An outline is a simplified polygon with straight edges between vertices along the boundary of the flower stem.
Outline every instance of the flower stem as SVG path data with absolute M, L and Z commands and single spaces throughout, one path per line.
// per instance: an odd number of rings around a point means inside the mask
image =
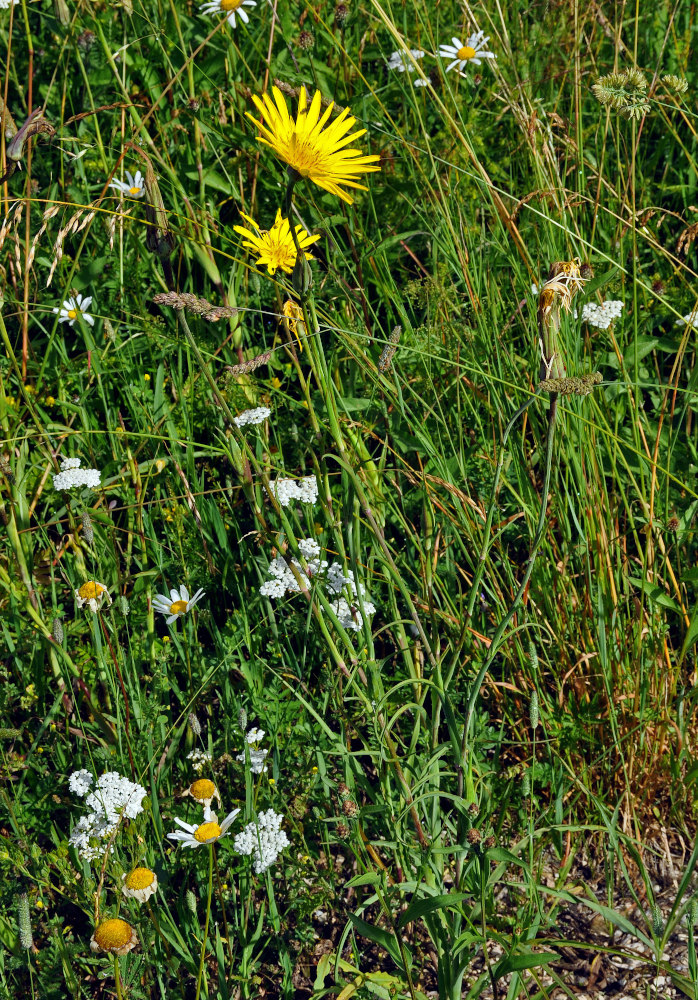
M 123 996 L 120 972 L 119 959 L 118 955 L 113 955 L 114 965 L 114 973 L 116 992 L 117 1000 L 123 1000 Z
M 201 989 L 203 972 L 205 959 L 206 947 L 210 917 L 213 882 L 213 869 L 214 865 L 213 844 L 209 844 L 209 870 L 207 900 L 207 906 L 201 953 L 199 968 L 198 973 L 195 1000 L 199 1000 Z

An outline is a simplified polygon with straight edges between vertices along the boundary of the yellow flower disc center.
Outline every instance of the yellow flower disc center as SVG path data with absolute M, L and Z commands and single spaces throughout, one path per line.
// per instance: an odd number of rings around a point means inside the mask
M 91 581 L 85 583 L 79 588 L 78 592 L 81 598 L 86 600 L 94 599 L 98 597 L 104 592 L 105 588 L 96 582 Z
M 125 880 L 126 887 L 133 890 L 140 890 L 148 887 L 152 884 L 154 877 L 153 872 L 146 868 L 142 867 L 138 867 L 131 872 Z
M 192 783 L 189 790 L 191 795 L 196 799 L 201 801 L 213 798 L 216 791 L 214 783 L 208 779 L 198 779 Z
M 220 9 L 227 12 L 234 11 L 238 9 L 242 5 L 242 0 L 220 0 Z
M 141 189 L 139 186 L 134 186 L 129 189 L 129 194 L 134 195 L 134 196 L 140 193 Z
M 457 55 L 458 58 L 463 61 L 473 59 L 476 55 L 476 50 L 470 46 L 465 45 L 458 50 Z
M 187 609 L 187 601 L 180 600 L 171 604 L 170 609 L 170 613 L 175 614 L 182 614 L 186 613 Z
M 68 312 L 68 318 L 73 319 L 75 319 L 77 315 L 77 311 L 74 309 L 70 309 Z
M 118 918 L 112 918 L 104 921 L 94 930 L 94 938 L 100 948 L 106 951 L 116 950 L 125 946 L 131 939 L 132 930 L 129 924 L 125 921 Z
M 205 843 L 206 841 L 220 837 L 222 832 L 220 826 L 215 822 L 210 821 L 200 825 L 194 833 L 194 838 L 201 843 Z

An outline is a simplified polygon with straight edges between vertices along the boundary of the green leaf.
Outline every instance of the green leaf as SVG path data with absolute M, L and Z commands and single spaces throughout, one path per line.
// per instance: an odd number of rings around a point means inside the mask
M 353 914 L 349 914 L 349 919 L 354 927 L 355 931 L 361 936 L 367 938 L 385 949 L 399 968 L 404 971 L 404 964 L 395 936 L 382 929 L 372 925 Z M 405 945 L 406 954 L 411 966 L 411 954 Z
M 496 966 L 493 971 L 493 976 L 496 981 L 508 974 L 548 964 L 560 957 L 557 953 L 530 953 L 504 957 Z
M 471 894 L 463 893 L 448 893 L 431 897 L 421 898 L 411 903 L 398 921 L 398 927 L 401 928 L 413 922 L 434 911 L 454 906 L 463 901 L 472 898 Z
M 373 886 L 381 884 L 382 880 L 381 876 L 373 872 L 368 872 L 357 876 L 348 881 L 345 886 L 346 888 L 363 886 L 368 885 Z

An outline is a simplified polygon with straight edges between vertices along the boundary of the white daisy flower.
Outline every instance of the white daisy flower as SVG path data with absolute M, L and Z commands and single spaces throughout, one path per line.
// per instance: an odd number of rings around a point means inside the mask
M 80 293 L 75 298 L 71 297 L 64 301 L 61 308 L 53 307 L 53 313 L 59 315 L 59 323 L 68 322 L 72 328 L 76 320 L 80 315 L 90 326 L 94 326 L 94 319 L 87 311 L 93 299 L 89 296 L 84 298 Z
M 486 49 L 486 44 L 489 40 L 489 36 L 485 36 L 481 30 L 468 37 L 464 45 L 457 37 L 452 37 L 452 45 L 441 45 L 439 49 L 439 57 L 452 60 L 446 69 L 447 73 L 456 67 L 461 74 L 469 63 L 480 65 L 483 59 L 496 59 L 495 55 Z
M 190 598 L 189 593 L 185 585 L 181 585 L 179 589 L 171 589 L 169 598 L 164 595 L 157 595 L 153 601 L 154 610 L 169 616 L 166 620 L 166 624 L 171 624 L 179 617 L 185 615 L 201 598 L 205 593 L 201 588 Z
M 402 73 L 406 72 L 413 73 L 415 68 L 406 51 L 399 50 L 392 52 L 387 63 L 387 69 Z M 414 60 L 418 60 L 423 58 L 426 53 L 422 50 L 413 49 L 408 51 Z
M 126 171 L 127 183 L 115 178 L 108 186 L 123 195 L 136 199 L 142 198 L 145 193 L 145 187 L 144 178 L 141 172 L 137 171 L 134 177 L 129 171 Z
M 249 16 L 243 8 L 247 6 L 254 7 L 257 5 L 255 0 L 209 0 L 199 6 L 200 13 L 206 16 L 221 13 L 226 14 L 228 23 L 234 28 L 236 27 L 236 14 L 245 23 L 249 23 Z
M 75 591 L 75 595 L 79 608 L 83 608 L 86 603 L 89 607 L 94 614 L 101 608 L 105 598 L 110 606 L 112 601 L 106 586 L 95 581 L 88 581 Z
M 167 834 L 168 839 L 181 842 L 183 846 L 193 848 L 208 844 L 215 843 L 226 834 L 241 809 L 236 809 L 229 813 L 219 825 L 216 814 L 206 808 L 204 814 L 204 823 L 197 825 L 188 824 L 177 818 L 173 819 L 182 829 Z
M 675 321 L 675 326 L 689 326 L 695 329 L 698 329 L 698 306 L 694 311 Z

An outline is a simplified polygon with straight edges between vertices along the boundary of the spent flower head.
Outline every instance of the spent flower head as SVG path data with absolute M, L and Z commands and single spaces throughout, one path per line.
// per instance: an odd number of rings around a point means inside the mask
M 128 898 L 133 898 L 142 903 L 147 901 L 157 890 L 158 882 L 157 876 L 150 869 L 143 867 L 137 867 L 129 873 L 123 875 L 123 879 L 122 894 Z
M 647 98 L 648 82 L 642 73 L 634 68 L 622 72 L 612 73 L 602 77 L 592 87 L 593 94 L 602 105 L 614 108 L 623 117 L 630 119 L 638 119 L 650 112 L 651 106 Z
M 133 927 L 124 920 L 117 918 L 111 918 L 101 922 L 94 930 L 90 943 L 91 950 L 97 952 L 101 951 L 111 953 L 120 956 L 125 955 L 139 944 L 139 939 Z
M 110 606 L 112 602 L 111 597 L 105 585 L 94 581 L 86 581 L 75 591 L 75 595 L 78 605 L 81 609 L 87 604 L 92 612 L 95 613 L 100 610 L 105 599 Z

